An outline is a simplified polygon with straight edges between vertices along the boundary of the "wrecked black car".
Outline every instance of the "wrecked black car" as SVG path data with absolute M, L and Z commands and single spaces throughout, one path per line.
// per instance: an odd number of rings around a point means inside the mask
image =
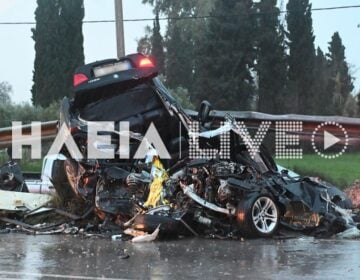
M 0 165 L 0 190 L 9 191 L 24 192 L 28 192 L 28 188 L 26 184 L 22 173 L 19 165 L 16 161 L 10 160 L 2 165 L 1 167 Z
M 264 147 L 252 155 L 248 150 L 251 143 L 247 141 L 242 129 L 231 115 L 226 116 L 221 125 L 208 117 L 212 107 L 206 101 L 202 103 L 197 117 L 186 113 L 172 96 L 159 79 L 156 67 L 149 58 L 138 53 L 119 59 L 100 61 L 77 68 L 74 78 L 74 100 L 64 99 L 61 110 L 60 126 L 65 126 L 70 133 L 83 158 L 72 158 L 72 151 L 65 146 L 61 152 L 69 158 L 59 165 L 59 172 L 67 181 L 54 184 L 58 192 L 66 199 L 76 196 L 95 206 L 97 215 L 103 220 L 113 222 L 124 230 L 129 228 L 150 232 L 160 226 L 160 233 L 174 235 L 201 235 L 217 237 L 243 236 L 254 237 L 268 237 L 274 235 L 280 226 L 316 233 L 326 232 L 337 233 L 356 226 L 347 210 L 351 208 L 351 203 L 345 194 L 330 184 L 309 178 L 291 178 L 287 172 L 279 172 L 274 161 Z M 98 133 L 111 137 L 111 145 L 107 144 L 107 148 L 116 151 L 112 159 L 88 158 L 89 144 L 98 149 L 101 143 L 91 141 L 88 129 L 90 122 L 115 122 L 115 126 Z M 189 147 L 196 137 L 201 146 L 211 149 L 219 147 L 220 137 L 227 132 L 230 142 L 230 158 L 223 159 L 220 153 L 210 158 L 200 153 L 197 158 L 192 158 Z M 171 157 L 163 159 L 150 141 L 146 141 L 146 133 L 153 123 Z M 120 124 L 125 121 L 129 123 L 128 159 L 123 159 L 121 146 L 122 128 Z M 135 154 L 145 140 L 146 158 L 134 159 Z M 195 121 L 199 123 L 199 132 L 194 132 L 190 126 Z
M 144 205 L 151 206 L 149 210 L 135 220 L 134 227 L 148 231 L 154 230 L 156 225 L 161 223 L 160 217 L 164 217 L 179 221 L 178 227 L 185 226 L 193 235 L 204 235 L 218 237 L 240 236 L 253 237 L 268 237 L 273 235 L 281 225 L 296 230 L 311 231 L 315 234 L 333 234 L 347 229 L 356 226 L 345 209 L 351 209 L 351 202 L 344 194 L 335 187 L 327 183 L 313 180 L 309 178 L 299 179 L 291 178 L 286 172 L 282 173 L 277 172 L 275 164 L 264 149 L 253 159 L 241 142 L 237 127 L 235 123 L 231 127 L 234 143 L 239 143 L 237 156 L 233 160 L 207 159 L 201 159 L 189 160 L 172 169 L 169 174 L 159 164 L 157 159 L 153 160 L 156 170 L 152 173 L 148 199 Z M 144 182 L 139 180 L 138 190 L 144 186 Z

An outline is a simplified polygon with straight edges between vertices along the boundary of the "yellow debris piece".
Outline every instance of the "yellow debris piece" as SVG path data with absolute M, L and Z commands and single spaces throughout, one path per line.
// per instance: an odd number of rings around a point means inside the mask
M 160 203 L 161 193 L 163 189 L 163 182 L 167 180 L 168 179 L 168 175 L 166 171 L 163 166 L 163 165 L 158 157 L 154 157 L 152 168 L 151 172 L 153 179 L 150 186 L 150 190 L 148 198 L 144 205 L 144 206 L 149 207 L 155 207 L 159 205 Z

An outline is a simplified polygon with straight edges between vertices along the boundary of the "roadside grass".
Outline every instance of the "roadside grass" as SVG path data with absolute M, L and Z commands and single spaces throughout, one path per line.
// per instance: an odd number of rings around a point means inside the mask
M 21 168 L 22 172 L 31 172 L 40 173 L 42 168 L 42 161 L 41 159 L 35 160 L 31 160 L 30 157 L 30 153 L 25 150 L 24 154 L 23 159 L 21 159 L 19 163 Z M 5 150 L 1 150 L 3 151 L 0 151 L 0 166 L 10 160 Z
M 356 179 L 360 179 L 360 153 L 347 153 L 335 159 L 326 159 L 322 158 L 317 155 L 304 155 L 303 159 L 283 160 L 276 160 L 277 163 L 285 167 L 298 173 L 303 176 L 310 176 L 319 177 L 324 180 L 334 184 L 341 188 L 351 185 Z
M 40 173 L 42 168 L 42 160 L 33 160 L 29 161 L 21 162 L 20 165 L 23 172 L 31 172 Z

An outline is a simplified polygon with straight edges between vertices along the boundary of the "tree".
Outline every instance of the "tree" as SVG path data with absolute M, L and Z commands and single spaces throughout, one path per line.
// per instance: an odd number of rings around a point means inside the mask
M 196 36 L 193 29 L 195 23 L 188 21 L 184 21 L 173 19 L 168 20 L 168 28 L 166 34 L 167 64 L 166 62 L 166 84 L 172 88 L 182 87 L 191 90 L 193 85 L 194 77 L 193 73 L 194 65 L 195 45 L 194 38 Z M 166 11 L 167 15 L 171 18 L 174 18 L 194 15 L 196 5 L 196 1 L 173 1 Z
M 279 8 L 276 7 L 277 0 L 263 0 L 256 4 L 257 18 L 257 31 L 256 35 L 257 57 L 257 63 L 256 67 L 258 78 L 258 88 L 259 100 L 258 107 L 259 111 L 273 114 L 282 113 L 286 111 L 285 107 L 287 99 L 286 91 L 285 89 L 287 81 L 287 59 L 285 51 L 286 50 L 284 32 L 279 20 Z
M 358 107 L 357 100 L 356 96 L 354 96 L 350 94 L 347 98 L 347 99 L 345 103 L 342 111 L 342 115 L 348 117 L 356 117 L 358 112 Z
M 345 52 L 345 48 L 343 44 L 340 36 L 338 32 L 335 32 L 332 39 L 329 43 L 329 51 L 328 55 L 330 71 L 329 92 L 331 94 L 330 99 L 332 100 L 334 109 L 333 113 L 338 115 L 342 115 L 344 111 L 345 106 L 352 91 L 354 89 L 353 80 L 350 74 L 348 65 L 346 61 Z
M 313 114 L 322 115 L 329 115 L 333 114 L 334 108 L 331 96 L 329 92 L 329 74 L 330 76 L 329 69 L 329 63 L 323 51 L 318 47 L 316 56 L 315 61 L 314 74 L 316 78 L 313 87 L 313 92 L 315 93 L 313 101 L 315 105 L 313 109 L 314 109 Z
M 156 16 L 156 17 L 154 21 L 152 34 L 151 41 L 151 53 L 154 57 L 156 59 L 156 63 L 160 73 L 164 74 L 165 72 L 165 60 L 164 49 L 163 38 L 160 32 L 159 14 L 157 11 Z
M 201 45 L 197 46 L 198 50 L 198 63 L 195 74 L 197 87 L 196 98 L 198 102 L 204 99 L 208 99 L 217 109 L 240 110 L 251 109 L 254 102 L 255 93 L 254 72 L 254 64 L 255 56 L 254 43 L 255 23 L 252 16 L 253 10 L 252 0 L 238 0 L 234 1 L 222 0 L 217 0 L 211 13 L 213 15 L 227 15 L 236 14 L 236 17 L 213 17 L 208 19 L 208 29 L 205 34 Z
M 194 7 L 195 5 L 200 4 L 202 4 L 197 2 L 202 2 L 203 5 L 206 5 L 207 0 L 184 0 L 180 1 L 166 0 L 141 0 L 144 4 L 148 3 L 154 7 L 154 15 L 158 12 L 163 13 L 169 16 L 170 14 L 175 15 L 175 14 L 179 15 L 179 13 L 183 12 L 187 12 L 191 11 Z
M 194 105 L 194 104 L 191 103 L 190 96 L 188 90 L 182 87 L 178 87 L 175 89 L 170 89 L 170 91 L 177 101 L 183 108 L 188 109 L 196 109 Z
M 63 76 L 62 74 L 63 82 L 62 92 L 59 92 L 55 99 L 56 100 L 62 99 L 65 96 L 70 96 L 73 85 L 73 75 L 76 68 L 84 64 L 83 34 L 82 33 L 82 23 L 84 16 L 84 9 L 83 0 L 59 0 L 60 8 L 60 21 L 59 32 L 61 43 L 59 47 L 59 55 L 61 58 L 61 67 L 63 71 Z
M 164 43 L 166 51 L 165 56 L 166 79 L 165 82 L 169 87 L 174 88 L 180 87 L 188 89 L 191 93 L 193 89 L 194 79 L 194 70 L 196 66 L 196 54 L 197 42 L 201 41 L 203 31 L 206 24 L 206 19 L 188 20 L 177 20 L 172 18 L 177 18 L 201 15 L 207 15 L 212 8 L 214 0 L 184 0 L 180 1 L 164 0 L 143 0 L 143 3 L 150 3 L 154 8 L 154 14 L 161 13 L 171 18 L 168 22 Z M 142 40 L 141 44 L 146 45 L 145 40 Z
M 151 27 L 147 25 L 145 28 L 145 35 L 138 40 L 137 41 L 138 46 L 137 47 L 137 52 L 147 55 L 151 54 L 152 46 L 151 38 L 152 36 L 152 31 Z
M 82 20 L 84 16 L 83 0 L 74 0 L 70 1 L 62 0 L 56 0 L 52 1 L 44 0 L 37 0 L 38 5 L 35 13 L 36 27 L 32 29 L 33 37 L 35 44 L 35 53 L 36 51 L 34 66 L 32 94 L 32 102 L 36 105 L 47 106 L 53 102 L 62 98 L 70 95 L 72 86 L 72 76 L 76 67 L 84 63 L 82 27 Z
M 8 126 L 11 124 L 11 120 L 13 120 L 12 115 L 11 100 L 10 95 L 12 91 L 12 86 L 7 82 L 0 82 L 0 127 L 3 127 Z
M 33 34 L 32 38 L 35 42 L 35 57 L 33 77 L 32 96 L 32 100 L 33 104 L 39 104 L 44 105 L 54 98 L 53 94 L 61 89 L 61 82 L 59 78 L 59 71 L 58 67 L 60 60 L 57 54 L 57 47 L 60 43 L 56 35 L 57 31 L 58 5 L 57 1 L 38 0 L 37 2 L 38 6 L 35 12 L 36 27 L 31 30 Z
M 24 123 L 29 123 L 32 121 L 48 121 L 53 120 L 58 118 L 58 114 L 60 103 L 52 103 L 49 107 L 45 108 L 38 106 L 33 106 L 28 103 L 14 104 L 11 100 L 12 87 L 9 83 L 4 81 L 5 82 L 0 82 L 0 127 L 5 127 L 10 126 L 12 121 L 21 121 Z
M 288 57 L 289 69 L 288 73 L 289 77 L 289 82 L 288 89 L 291 94 L 291 102 L 290 104 L 294 112 L 305 114 L 311 114 L 314 110 L 314 105 L 313 98 L 314 94 L 313 90 L 314 80 L 315 51 L 313 29 L 312 25 L 311 4 L 309 4 L 309 0 L 289 0 L 287 6 L 288 13 L 286 17 L 287 21 L 288 33 L 287 32 L 289 51 L 289 59 Z
M 172 88 L 181 87 L 188 88 L 192 85 L 193 81 L 193 61 L 191 58 L 193 55 L 193 47 L 185 37 L 185 33 L 182 32 L 181 25 L 177 22 L 169 22 L 168 32 L 166 45 L 167 49 L 166 79 L 166 85 Z
M 0 104 L 2 105 L 6 105 L 12 102 L 11 101 L 10 95 L 12 92 L 12 86 L 7 82 L 0 82 Z

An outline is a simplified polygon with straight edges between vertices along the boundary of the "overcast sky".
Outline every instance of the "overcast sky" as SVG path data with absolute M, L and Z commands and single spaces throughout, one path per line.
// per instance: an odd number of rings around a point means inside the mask
M 30 101 L 31 93 L 33 64 L 35 55 L 33 42 L 29 25 L 0 25 L 0 81 L 7 81 L 12 85 L 14 91 L 12 97 L 14 102 Z M 339 31 L 346 49 L 347 60 L 352 66 L 353 75 L 357 78 L 356 83 L 356 89 L 360 90 L 360 29 L 358 25 L 360 21 L 360 8 L 355 9 L 313 12 L 314 30 L 316 37 L 316 44 L 326 51 L 333 32 Z M 116 57 L 115 28 L 114 23 L 101 23 L 97 24 L 83 24 L 85 58 L 86 62 L 108 58 Z M 34 13 L 36 6 L 36 0 L 0 0 L 0 22 L 17 21 L 34 21 Z M 114 0 L 85 0 L 85 20 L 114 19 Z M 141 0 L 123 0 L 124 10 L 124 18 L 128 19 L 135 18 L 153 18 L 151 6 L 141 4 Z M 144 32 L 144 27 L 150 22 L 125 22 L 125 30 L 126 52 L 131 53 L 136 51 L 136 39 L 141 37 Z M 313 8 L 349 5 L 360 5 L 360 0 L 312 0 Z

